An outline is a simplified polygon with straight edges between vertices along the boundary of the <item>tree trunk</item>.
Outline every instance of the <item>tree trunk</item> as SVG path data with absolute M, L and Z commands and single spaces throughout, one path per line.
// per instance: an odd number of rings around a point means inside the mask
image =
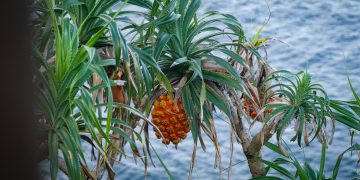
M 262 176 L 266 175 L 264 164 L 259 160 L 262 159 L 262 154 L 261 150 L 265 143 L 269 141 L 273 134 L 273 130 L 277 127 L 277 123 L 273 123 L 269 125 L 265 124 L 260 132 L 258 133 L 253 137 L 251 142 L 248 148 L 243 150 L 245 151 L 244 152 L 248 161 L 248 165 L 251 173 L 253 177 Z
M 262 176 L 266 175 L 264 164 L 257 158 L 262 158 L 262 155 L 260 151 L 257 154 L 256 152 L 256 156 L 245 154 L 247 159 L 249 168 L 251 173 L 253 177 Z
M 253 177 L 262 176 L 266 175 L 264 164 L 260 160 L 262 156 L 261 150 L 265 143 L 269 141 L 273 134 L 273 131 L 277 126 L 278 119 L 273 119 L 273 123 L 269 125 L 264 123 L 262 130 L 252 137 L 250 135 L 248 129 L 244 127 L 243 123 L 242 112 L 242 107 L 240 98 L 241 96 L 235 90 L 231 89 L 227 89 L 225 95 L 228 96 L 223 99 L 228 101 L 232 116 L 234 118 L 235 132 L 241 143 L 243 150 L 248 162 L 248 166 Z

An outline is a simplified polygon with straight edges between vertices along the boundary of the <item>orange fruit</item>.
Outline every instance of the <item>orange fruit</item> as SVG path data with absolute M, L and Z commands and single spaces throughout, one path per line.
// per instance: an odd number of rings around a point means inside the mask
M 242 103 L 243 104 L 245 113 L 246 113 L 252 117 L 250 118 L 256 118 L 257 114 L 258 115 L 257 111 L 253 108 L 253 106 L 252 102 L 245 97 L 244 96 Z M 269 95 L 270 97 L 267 103 L 271 103 L 275 101 L 275 98 L 271 97 L 275 93 L 272 91 L 270 91 Z M 261 90 L 260 93 L 259 97 L 261 103 L 263 100 L 263 96 L 264 90 Z M 270 113 L 274 110 L 273 109 L 269 109 L 265 112 Z M 253 94 L 253 99 L 255 99 L 255 97 Z M 257 101 L 254 103 L 258 103 Z
M 159 128 L 160 132 L 154 127 L 154 132 L 158 139 L 163 138 L 162 142 L 165 144 L 169 144 L 171 142 L 174 144 L 178 144 L 181 140 L 186 138 L 186 134 L 190 131 L 190 129 L 186 114 L 182 104 L 178 99 L 176 103 L 169 95 L 161 95 L 154 103 L 154 107 L 151 113 L 152 115 L 152 122 Z
M 125 101 L 125 92 L 123 86 L 112 86 L 111 88 L 113 96 L 113 101 L 115 102 L 124 103 Z M 117 71 L 115 75 L 113 75 L 115 76 L 110 78 L 113 80 L 121 80 L 122 74 L 122 72 L 121 71 Z

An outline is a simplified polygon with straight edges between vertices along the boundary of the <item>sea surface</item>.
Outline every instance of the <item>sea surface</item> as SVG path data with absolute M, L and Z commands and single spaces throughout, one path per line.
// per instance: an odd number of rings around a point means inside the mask
M 215 10 L 235 16 L 241 23 L 249 40 L 253 36 L 270 15 L 270 20 L 262 32 L 261 37 L 269 37 L 273 38 L 268 48 L 268 60 L 275 69 L 285 69 L 294 72 L 306 70 L 312 74 L 314 80 L 322 84 L 331 98 L 340 99 L 351 99 L 352 95 L 347 82 L 347 74 L 359 94 L 360 91 L 360 0 L 250 0 L 204 0 L 200 11 Z M 187 179 L 193 150 L 193 143 L 190 132 L 188 138 L 180 143 L 177 149 L 172 145 L 166 147 L 151 133 L 151 141 L 159 156 L 176 179 Z M 210 140 L 205 136 L 206 152 L 199 146 L 197 150 L 194 170 L 191 179 L 220 179 L 219 169 L 214 168 L 215 149 Z M 327 178 L 331 177 L 333 168 L 339 154 L 350 146 L 349 129 L 337 122 L 334 142 L 327 149 L 325 170 Z M 310 146 L 299 148 L 296 143 L 290 142 L 290 138 L 295 134 L 291 125 L 285 133 L 285 140 L 291 148 L 292 152 L 299 161 L 303 162 L 307 161 L 315 170 L 319 168 L 321 145 L 315 140 Z M 222 177 L 227 179 L 228 173 L 230 152 L 230 126 L 219 113 L 215 121 L 216 129 L 220 146 L 222 165 Z M 137 165 L 131 157 L 123 160 L 114 167 L 118 179 L 129 179 L 133 180 L 145 178 L 143 164 L 138 158 Z M 233 165 L 231 169 L 231 179 L 247 179 L 251 177 L 245 157 L 239 144 L 235 142 L 234 146 Z M 337 179 L 349 179 L 359 176 L 359 169 L 356 165 L 357 155 L 348 153 L 344 156 Z M 153 180 L 168 179 L 165 172 L 156 156 L 152 153 L 156 167 L 148 166 L 147 179 Z M 264 147 L 263 158 L 267 160 L 273 160 L 279 156 Z M 126 152 L 131 154 L 130 148 L 127 146 Z M 255 132 L 260 126 L 252 128 Z M 354 140 L 360 142 L 359 137 Z M 271 170 L 272 175 L 275 175 Z

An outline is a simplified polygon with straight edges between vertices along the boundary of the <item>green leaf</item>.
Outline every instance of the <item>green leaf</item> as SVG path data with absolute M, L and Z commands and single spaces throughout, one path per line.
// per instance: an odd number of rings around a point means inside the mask
M 318 179 L 322 180 L 323 179 L 324 171 L 326 156 L 326 148 L 327 144 L 326 143 L 326 139 L 324 143 L 323 141 L 322 148 L 321 157 L 320 162 L 319 175 Z
M 289 109 L 288 109 L 284 116 L 281 120 L 279 126 L 277 130 L 277 140 L 280 140 L 280 137 L 284 128 L 289 124 L 291 119 L 293 118 L 295 113 L 297 110 L 296 108 L 292 107 Z
M 241 82 L 239 81 L 237 81 L 225 74 L 218 73 L 214 72 L 206 71 L 205 70 L 202 72 L 204 79 L 213 81 L 223 85 L 228 85 L 226 86 L 232 87 L 242 92 L 244 92 L 244 91 L 241 85 L 240 86 Z
M 193 137 L 194 143 L 196 143 L 198 138 L 198 129 L 195 123 L 196 119 L 196 117 L 193 110 L 194 104 L 192 100 L 193 97 L 190 95 L 192 94 L 190 90 L 189 85 L 185 86 L 184 86 L 182 90 L 182 102 L 186 113 L 189 118 L 188 119 L 190 126 L 191 132 Z
M 216 91 L 211 88 L 212 87 L 206 86 L 206 98 L 211 102 L 223 112 L 231 119 L 232 119 L 232 115 L 231 114 L 228 106 L 227 105 Z
M 114 65 L 118 66 L 120 62 L 121 56 L 121 47 L 122 47 L 120 35 L 117 25 L 115 22 L 111 22 L 110 25 L 110 29 L 112 37 L 114 50 L 115 52 L 115 58 L 116 64 Z M 108 18 L 110 18 L 109 16 Z
M 107 94 L 108 100 L 107 109 L 107 118 L 108 120 L 106 124 L 106 130 L 105 132 L 107 137 L 109 135 L 111 123 L 110 121 L 111 121 L 113 109 L 113 98 L 110 81 L 108 78 L 106 73 L 104 69 L 98 66 L 91 65 L 90 68 L 91 70 L 101 77 L 104 82 L 106 83 L 107 87 Z M 89 99 L 89 102 L 91 98 L 89 94 L 84 91 L 82 91 L 83 93 L 82 92 L 83 97 Z
M 199 9 L 201 2 L 200 0 L 192 0 L 187 10 L 186 11 L 182 24 L 184 29 L 188 29 L 187 28 L 189 25 L 191 21 L 194 17 L 196 15 L 196 11 Z
M 152 5 L 152 3 L 148 0 L 129 0 L 128 3 L 133 5 L 141 7 L 147 9 L 151 9 Z M 120 1 L 124 2 L 127 0 L 121 0 Z
M 163 51 L 164 48 L 169 40 L 170 40 L 171 37 L 172 36 L 166 33 L 162 33 L 164 34 L 161 34 L 157 42 L 156 46 L 154 50 L 154 59 L 157 60 L 158 60 L 160 56 Z
M 356 94 L 355 89 L 354 89 L 350 80 L 348 76 L 348 81 L 352 92 L 354 97 L 355 97 L 356 101 L 358 105 L 359 107 L 360 105 L 360 99 L 358 95 Z
M 137 47 L 131 45 L 130 47 L 133 51 L 137 53 L 141 59 L 142 60 L 147 64 L 159 72 L 162 72 L 160 67 L 159 66 L 156 62 L 156 61 L 151 55 L 147 53 L 143 50 L 142 50 Z
M 231 58 L 235 60 L 245 67 L 245 68 L 249 69 L 249 67 L 246 63 L 246 62 L 243 58 L 243 57 L 230 50 L 223 48 L 219 49 L 219 51 L 220 51 L 231 57 Z
M 50 167 L 51 179 L 53 180 L 57 179 L 58 165 L 58 137 L 56 133 L 52 131 L 50 131 L 49 134 L 49 149 L 50 163 Z
M 275 169 L 277 171 L 283 175 L 289 178 L 290 179 L 296 180 L 295 179 L 295 177 L 286 169 L 285 168 L 278 165 L 269 161 L 268 161 L 261 159 L 262 162 L 267 165 L 271 168 Z
M 304 109 L 305 108 L 301 107 L 299 109 L 299 127 L 297 131 L 297 135 L 298 145 L 301 146 L 301 139 L 303 130 L 305 123 L 305 116 Z
M 268 23 L 264 23 L 259 29 L 255 35 L 252 41 L 252 45 L 253 43 L 255 45 L 258 40 L 258 38 L 263 29 L 266 25 Z
M 276 145 L 270 142 L 266 142 L 265 145 L 266 147 L 279 154 L 285 157 L 287 156 L 283 153 L 284 152 L 280 150 L 279 146 Z
M 241 78 L 237 71 L 229 64 L 229 62 L 222 58 L 216 56 L 210 55 L 206 55 L 203 57 L 206 57 L 211 60 L 215 61 L 215 62 L 226 70 L 239 81 L 241 81 Z
M 332 108 L 338 112 L 333 112 L 336 118 L 336 120 L 352 128 L 360 131 L 360 121 L 356 118 L 352 112 L 345 108 L 341 106 L 340 107 L 340 103 L 336 101 L 331 101 L 330 104 L 331 108 Z
M 202 79 L 202 84 L 200 94 L 200 109 L 201 107 L 200 112 L 200 120 L 202 123 L 204 114 L 203 106 L 206 99 L 206 86 L 204 81 Z
M 184 63 L 191 62 L 186 58 L 188 57 L 181 57 L 183 58 L 179 58 L 174 61 L 171 65 L 170 68 L 171 68 Z
M 335 180 L 337 176 L 338 172 L 340 168 L 340 164 L 342 160 L 344 154 L 347 152 L 355 150 L 359 151 L 360 149 L 360 144 L 355 144 L 353 145 L 340 154 L 338 158 L 334 167 L 333 172 L 332 179 Z

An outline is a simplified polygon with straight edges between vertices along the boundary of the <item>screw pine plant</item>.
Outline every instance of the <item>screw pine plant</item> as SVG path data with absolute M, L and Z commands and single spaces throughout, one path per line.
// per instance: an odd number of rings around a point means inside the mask
M 225 103 L 221 100 L 222 92 L 217 89 L 216 84 L 220 84 L 226 86 L 242 91 L 242 81 L 240 77 L 227 61 L 227 59 L 213 54 L 219 52 L 236 60 L 237 64 L 245 65 L 244 58 L 228 49 L 239 44 L 231 41 L 225 43 L 217 41 L 216 37 L 227 35 L 241 42 L 244 37 L 241 26 L 233 16 L 216 12 L 209 12 L 204 15 L 199 17 L 196 13 L 200 6 L 200 0 L 189 1 L 177 0 L 162 2 L 154 1 L 153 8 L 150 12 L 150 17 L 159 20 L 168 14 L 170 15 L 174 14 L 174 21 L 172 22 L 155 26 L 151 21 L 135 27 L 130 33 L 137 34 L 144 34 L 134 41 L 142 48 L 132 46 L 134 52 L 138 53 L 144 61 L 155 61 L 159 66 L 169 80 L 175 91 L 171 93 L 171 88 L 167 88 L 167 93 L 174 97 L 174 101 L 181 101 L 186 112 L 194 142 L 194 153 L 192 157 L 191 173 L 195 157 L 197 143 L 200 142 L 203 148 L 205 148 L 201 134 L 201 129 L 209 136 L 216 146 L 217 158 L 220 166 L 220 154 L 216 134 L 213 122 L 212 112 L 215 106 L 231 117 Z M 222 23 L 228 27 L 227 31 L 220 29 L 215 26 L 216 23 Z M 156 89 L 161 96 L 163 87 L 157 85 Z
M 327 178 L 324 172 L 325 166 L 326 148 L 326 139 L 324 136 L 323 140 L 325 140 L 322 145 L 320 164 L 318 171 L 314 168 L 309 165 L 306 161 L 303 163 L 300 162 L 295 158 L 293 153 L 288 154 L 277 146 L 269 142 L 266 143 L 265 146 L 282 156 L 278 158 L 271 162 L 263 159 L 261 161 L 267 165 L 266 170 L 266 175 L 271 168 L 284 177 L 292 179 L 298 179 L 296 178 L 305 179 L 336 179 L 339 171 L 341 167 L 340 166 L 343 157 L 347 152 L 360 151 L 360 147 L 358 143 L 353 144 L 352 139 L 355 133 L 351 133 L 351 146 L 345 150 L 339 155 L 335 164 L 333 170 L 331 178 Z M 349 131 L 351 132 L 358 131 L 360 127 L 359 122 L 358 114 L 360 105 L 360 99 L 352 85 L 349 78 L 348 81 L 355 100 L 351 101 L 332 100 L 329 102 L 329 106 L 332 110 L 332 114 L 335 116 L 336 120 L 342 123 L 355 131 Z M 265 176 L 261 176 L 253 179 L 281 179 L 283 178 L 267 175 Z M 292 165 L 296 171 L 293 173 L 283 166 L 281 165 Z M 290 148 L 286 144 L 285 142 L 280 142 L 285 145 L 287 152 L 291 152 Z M 310 141 L 304 139 L 305 143 Z
M 273 170 L 278 173 L 278 177 L 268 175 L 251 178 L 252 180 L 259 179 L 276 179 L 280 180 L 285 179 L 291 179 L 296 180 L 294 179 L 309 180 L 307 179 L 319 180 L 332 179 L 330 178 L 326 178 L 324 172 L 325 165 L 326 149 L 327 144 L 323 142 L 322 147 L 320 161 L 320 166 L 318 170 L 310 166 L 306 161 L 302 163 L 296 158 L 291 150 L 284 141 L 281 143 L 285 145 L 287 152 L 291 152 L 288 154 L 284 154 L 282 150 L 276 145 L 269 142 L 265 145 L 274 152 L 281 156 L 272 161 L 273 162 L 262 159 L 262 162 L 267 165 L 266 170 L 266 174 Z M 289 167 L 296 170 L 292 172 Z
M 354 88 L 350 80 L 350 78 L 348 78 L 350 89 L 354 97 L 354 100 L 350 101 L 334 100 L 332 100 L 330 105 L 333 110 L 337 120 L 350 128 L 351 142 L 351 146 L 349 147 L 340 154 L 335 165 L 333 172 L 332 179 L 336 179 L 337 176 L 340 169 L 340 165 L 342 160 L 345 153 L 354 151 L 358 153 L 359 156 L 360 154 L 360 146 L 359 142 L 353 142 L 353 139 L 356 133 L 360 131 L 360 99 L 358 94 L 356 93 Z M 359 157 L 358 162 L 359 163 L 360 162 L 360 158 Z
M 272 108 L 276 109 L 266 117 L 266 122 L 268 122 L 275 117 L 280 115 L 283 116 L 276 129 L 277 135 L 276 137 L 278 141 L 282 133 L 286 127 L 290 124 L 291 120 L 296 119 L 296 126 L 295 124 L 296 135 L 291 139 L 293 140 L 297 139 L 299 147 L 301 144 L 301 138 L 304 137 L 304 143 L 307 145 L 317 137 L 321 143 L 324 141 L 322 137 L 326 138 L 326 122 L 327 118 L 332 118 L 332 114 L 329 105 L 329 100 L 326 93 L 320 84 L 312 83 L 310 74 L 306 72 L 301 72 L 295 75 L 295 81 L 290 79 L 292 77 L 287 77 L 283 75 L 274 75 L 266 81 L 274 79 L 282 80 L 288 82 L 288 84 L 280 83 L 270 86 L 268 90 L 274 89 L 274 95 L 278 95 L 282 96 L 283 101 L 272 103 L 267 105 L 267 109 Z M 312 132 L 315 132 L 313 137 L 310 141 L 307 127 L 308 123 L 312 125 Z M 283 73 L 288 74 L 288 71 Z M 331 138 L 330 145 L 332 140 L 332 136 Z M 334 126 L 334 121 L 332 121 L 332 122 Z
M 143 119 L 148 120 L 138 110 L 126 105 L 117 102 L 119 97 L 115 97 L 115 104 L 113 101 L 112 88 L 116 83 L 110 80 L 105 71 L 104 66 L 120 64 L 120 59 L 105 59 L 98 53 L 109 46 L 115 47 L 120 40 L 120 36 L 114 36 L 107 38 L 108 32 L 118 32 L 112 20 L 119 15 L 126 2 L 114 13 L 108 10 L 118 1 L 111 1 L 85 2 L 43 0 L 34 2 L 34 21 L 35 39 L 41 39 L 35 42 L 33 56 L 40 68 L 33 79 L 38 88 L 38 99 L 39 123 L 43 128 L 42 144 L 47 142 L 49 146 L 40 146 L 46 151 L 40 159 L 47 158 L 47 153 L 50 160 L 51 179 L 56 179 L 59 168 L 72 179 L 81 179 L 85 178 L 96 179 L 102 176 L 105 166 L 111 178 L 113 175 L 112 165 L 108 160 L 114 152 L 124 154 L 121 147 L 116 144 L 110 133 L 118 135 L 129 143 L 135 155 L 139 153 L 133 138 L 129 135 L 134 133 L 141 142 L 141 136 L 125 121 L 112 117 L 113 109 L 123 107 L 127 110 L 127 114 L 134 114 Z M 92 171 L 88 165 L 82 145 L 85 141 L 98 151 L 99 162 L 97 168 Z M 98 92 L 105 92 L 107 103 L 99 102 Z M 104 118 L 101 113 L 105 106 L 107 114 Z M 88 38 L 79 37 L 85 31 Z M 124 49 L 118 49 L 115 56 Z M 86 11 L 83 18 L 79 14 Z M 95 22 L 97 28 L 91 29 Z M 62 152 L 61 156 L 58 151 Z
M 253 176 L 262 176 L 266 174 L 263 163 L 258 160 L 262 157 L 261 152 L 262 147 L 269 141 L 272 136 L 276 133 L 276 140 L 280 140 L 283 132 L 293 120 L 295 123 L 296 134 L 291 140 L 297 140 L 300 147 L 303 136 L 306 146 L 317 137 L 322 144 L 327 140 L 326 125 L 328 120 L 333 123 L 332 113 L 329 107 L 329 101 L 325 92 L 320 85 L 312 82 L 309 74 L 302 72 L 294 75 L 286 71 L 275 71 L 267 75 L 260 84 L 258 88 L 250 83 L 246 83 L 246 87 L 251 92 L 252 96 L 245 96 L 246 100 L 252 104 L 252 111 L 259 112 L 255 118 L 247 111 L 248 105 L 242 106 L 242 104 L 237 103 L 238 109 L 232 109 L 236 123 L 235 129 L 242 143 L 244 153 L 247 157 L 250 170 Z M 263 123 L 263 129 L 252 137 L 248 134 L 241 119 L 243 114 L 247 118 L 249 116 L 253 118 L 252 122 L 248 120 L 251 129 L 252 124 L 259 122 Z M 241 97 L 236 93 L 230 90 L 228 98 L 235 104 L 240 101 L 233 97 Z M 279 142 L 278 147 L 286 154 L 284 147 Z M 266 90 L 261 93 L 256 90 L 262 88 Z M 269 104 L 268 100 L 272 98 L 276 100 Z M 312 125 L 312 131 L 308 130 L 308 124 Z M 310 133 L 313 133 L 313 138 L 309 140 Z
M 269 38 L 258 38 L 264 24 L 252 40 L 248 41 L 239 22 L 234 16 L 214 11 L 198 14 L 201 0 L 75 0 L 56 1 L 52 0 L 39 0 L 33 3 L 34 11 L 33 25 L 34 29 L 34 57 L 37 71 L 33 81 L 38 87 L 38 99 L 39 122 L 44 133 L 42 144 L 47 143 L 49 148 L 44 150 L 48 152 L 42 159 L 49 158 L 51 165 L 51 178 L 56 180 L 58 168 L 72 179 L 101 179 L 106 171 L 110 179 L 117 178 L 113 169 L 116 159 L 120 156 L 131 156 L 123 153 L 125 145 L 129 145 L 135 159 L 139 158 L 144 165 L 145 175 L 149 164 L 154 164 L 152 153 L 156 156 L 170 179 L 174 178 L 149 140 L 149 125 L 158 137 L 166 144 L 182 145 L 180 140 L 192 135 L 194 147 L 189 173 L 189 179 L 195 165 L 196 149 L 199 143 L 205 151 L 204 134 L 212 141 L 216 152 L 215 164 L 222 174 L 220 149 L 214 122 L 213 112 L 218 109 L 227 116 L 232 134 L 241 145 L 252 176 L 263 176 L 267 173 L 264 164 L 269 164 L 262 160 L 261 150 L 274 133 L 279 141 L 284 130 L 294 121 L 296 133 L 292 140 L 297 140 L 300 147 L 302 138 L 307 146 L 317 137 L 321 143 L 326 144 L 327 140 L 326 126 L 329 120 L 334 123 L 329 99 L 321 86 L 311 81 L 310 75 L 305 71 L 294 75 L 286 71 L 274 71 L 263 56 L 258 52 Z M 83 149 L 82 143 L 89 143 L 94 150 L 92 155 L 97 161 L 96 166 L 91 169 L 85 156 L 87 151 Z M 262 123 L 263 127 L 255 136 L 251 136 L 247 128 L 251 128 L 256 123 Z M 126 3 L 140 8 L 140 10 L 127 10 Z M 283 153 L 287 152 L 279 142 L 277 148 Z M 343 122 L 353 123 L 336 114 Z

